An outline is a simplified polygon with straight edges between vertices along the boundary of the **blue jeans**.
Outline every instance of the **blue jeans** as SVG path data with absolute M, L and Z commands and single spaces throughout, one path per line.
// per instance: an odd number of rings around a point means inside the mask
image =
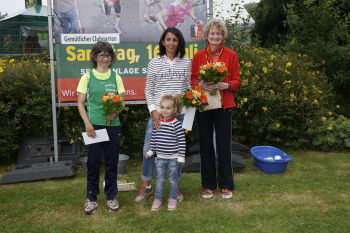
M 156 171 L 157 173 L 156 182 L 155 199 L 161 200 L 163 199 L 164 183 L 166 176 L 166 172 L 168 171 L 169 180 L 170 184 L 170 198 L 177 199 L 178 179 L 178 167 L 179 169 L 178 163 L 176 159 L 169 159 L 157 158 L 155 159 L 156 163 Z
M 142 175 L 141 177 L 143 181 L 149 181 L 152 179 L 153 173 L 153 169 L 154 165 L 155 157 L 153 156 L 149 158 L 145 158 L 142 154 L 143 159 L 142 168 Z M 148 120 L 144 139 L 143 154 L 148 151 L 150 150 L 150 144 L 152 133 L 154 127 L 153 124 L 151 116 Z M 182 122 L 184 117 L 184 115 L 180 115 L 176 118 L 181 122 Z M 179 180 L 180 180 L 181 171 L 181 167 L 179 165 L 179 172 L 178 170 Z

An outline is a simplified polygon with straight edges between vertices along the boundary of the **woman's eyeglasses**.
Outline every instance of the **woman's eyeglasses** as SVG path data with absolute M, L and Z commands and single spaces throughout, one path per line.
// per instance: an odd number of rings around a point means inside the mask
M 104 58 L 111 59 L 112 58 L 111 54 L 98 54 L 97 57 L 99 59 L 106 59 Z

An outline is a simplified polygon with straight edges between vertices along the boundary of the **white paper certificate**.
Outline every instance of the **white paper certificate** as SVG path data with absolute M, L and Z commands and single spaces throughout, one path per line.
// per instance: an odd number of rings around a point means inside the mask
M 106 129 L 101 129 L 99 130 L 95 130 L 96 136 L 95 138 L 89 137 L 86 132 L 83 132 L 82 134 L 84 141 L 85 145 L 94 144 L 92 143 L 97 143 L 105 141 L 109 141 L 109 139 L 108 134 Z
M 195 108 L 185 108 L 184 119 L 183 121 L 182 128 L 187 130 L 191 131 L 192 129 L 193 124 L 196 110 Z

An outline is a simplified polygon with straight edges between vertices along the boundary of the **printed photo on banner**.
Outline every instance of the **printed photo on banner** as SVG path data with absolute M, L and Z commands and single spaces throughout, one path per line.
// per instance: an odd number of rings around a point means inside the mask
M 54 22 L 55 44 L 93 44 L 99 41 L 105 41 L 113 44 L 117 44 L 125 42 L 157 42 L 159 38 L 159 34 L 168 27 L 176 27 L 181 30 L 187 42 L 199 41 L 203 39 L 202 34 L 202 28 L 206 20 L 206 15 L 202 12 L 207 12 L 207 0 L 62 0 L 58 1 L 54 1 Z

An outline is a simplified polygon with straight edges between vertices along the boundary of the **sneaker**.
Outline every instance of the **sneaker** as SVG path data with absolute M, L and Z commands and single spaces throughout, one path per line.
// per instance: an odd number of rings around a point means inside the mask
M 202 194 L 202 198 L 207 199 L 214 197 L 213 196 L 213 190 L 209 189 L 203 189 Z
M 90 215 L 96 213 L 97 206 L 97 204 L 98 206 L 97 201 L 91 201 L 88 199 L 87 199 L 84 205 L 85 207 L 84 212 L 86 215 Z
M 228 189 L 223 189 L 222 188 L 221 193 L 222 198 L 227 199 L 232 198 L 233 195 L 232 190 Z
M 146 186 L 141 186 L 141 188 L 136 198 L 135 199 L 136 202 L 141 202 L 143 201 L 153 194 L 153 191 L 151 187 L 150 188 L 144 187 Z
M 177 201 L 182 202 L 184 199 L 184 195 L 179 191 L 177 194 Z
M 152 204 L 151 210 L 153 211 L 157 211 L 160 210 L 161 205 L 162 203 L 159 199 L 155 199 Z
M 115 212 L 119 210 L 119 202 L 115 199 L 111 200 L 107 200 L 107 202 L 106 203 L 109 209 L 109 212 Z
M 169 211 L 173 211 L 176 210 L 177 200 L 172 198 L 170 198 L 168 202 L 168 209 Z

